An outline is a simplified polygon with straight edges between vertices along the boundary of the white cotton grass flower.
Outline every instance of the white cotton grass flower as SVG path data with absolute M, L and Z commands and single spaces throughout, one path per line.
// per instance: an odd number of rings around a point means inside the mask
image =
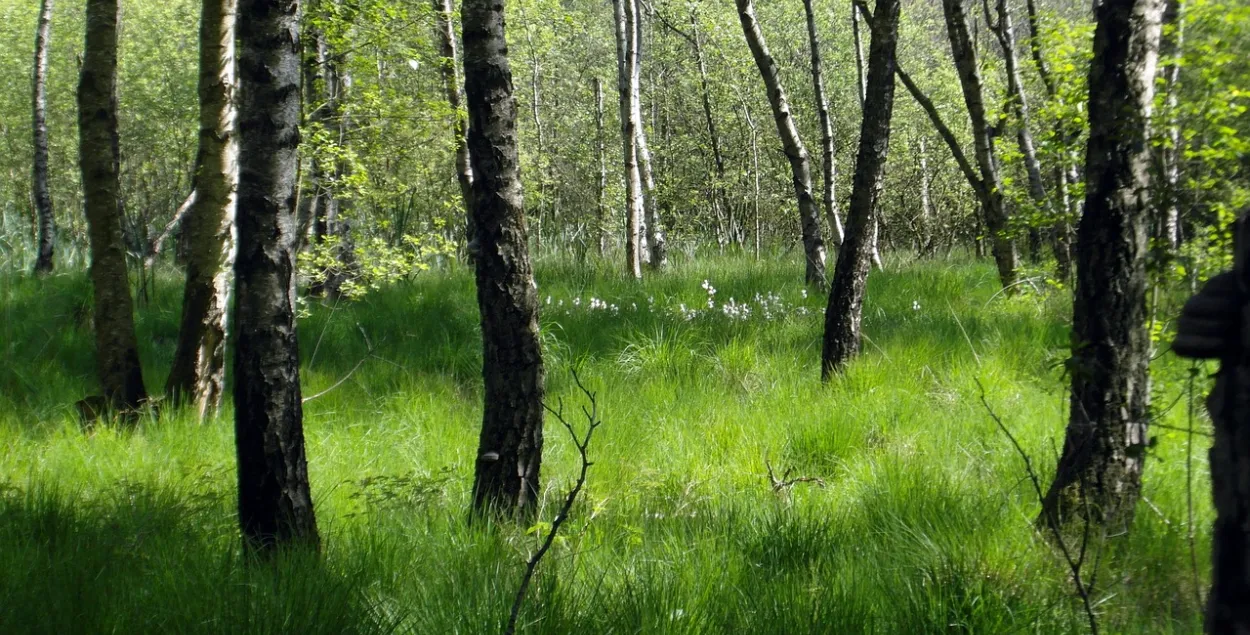
M 921 310 L 921 306 L 918 300 L 914 300 L 913 302 L 912 309 L 917 312 Z

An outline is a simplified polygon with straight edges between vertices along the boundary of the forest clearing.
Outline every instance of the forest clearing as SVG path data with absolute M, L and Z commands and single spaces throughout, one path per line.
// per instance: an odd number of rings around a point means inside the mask
M 1233 0 L 0 0 L 0 633 L 1070 633 L 1250 633 L 1250 55 L 1250 3 Z
M 615 270 L 557 261 L 538 264 L 550 396 L 572 408 L 586 403 L 569 374 L 573 369 L 596 394 L 603 422 L 589 449 L 595 465 L 563 537 L 548 557 L 525 618 L 535 633 L 612 632 L 1080 632 L 1084 623 L 1062 563 L 1032 526 L 1038 504 L 1019 459 L 980 401 L 980 389 L 1042 470 L 1051 471 L 1067 408 L 1062 369 L 1070 307 L 1058 294 L 1003 297 L 990 267 L 962 260 L 900 264 L 872 277 L 864 328 L 874 345 L 830 387 L 814 381 L 823 303 L 793 276 L 798 259 L 708 256 L 637 285 Z M 344 384 L 305 405 L 310 479 L 326 540 L 324 562 L 287 562 L 279 573 L 248 571 L 238 556 L 233 512 L 233 437 L 229 425 L 200 425 L 189 414 L 141 421 L 135 430 L 81 434 L 62 397 L 91 389 L 90 334 L 72 320 L 85 292 L 82 276 L 4 281 L 4 457 L 2 617 L 4 632 L 391 632 L 499 632 L 529 553 L 576 475 L 577 455 L 563 429 L 548 426 L 538 526 L 466 527 L 474 445 L 481 417 L 480 352 L 470 280 L 464 271 L 424 278 L 337 308 L 313 302 L 301 328 L 306 394 L 318 394 L 367 360 Z M 1201 628 L 1186 528 L 1194 525 L 1198 562 L 1208 562 L 1211 511 L 1205 454 L 1206 437 L 1186 434 L 1188 364 L 1167 354 L 1155 362 L 1156 401 L 1170 406 L 1143 478 L 1145 499 L 1130 535 L 1107 542 L 1101 565 L 1102 621 L 1110 632 L 1187 632 Z M 167 367 L 176 335 L 177 287 L 162 279 L 137 325 L 145 365 Z M 773 477 L 821 479 L 774 489 Z

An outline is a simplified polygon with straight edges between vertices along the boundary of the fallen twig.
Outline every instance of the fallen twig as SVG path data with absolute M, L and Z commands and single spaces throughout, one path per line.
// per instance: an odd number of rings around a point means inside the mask
M 811 483 L 823 488 L 827 483 L 820 477 L 807 476 L 791 477 L 794 468 L 787 468 L 780 478 L 776 476 L 769 459 L 766 454 L 765 459 L 765 464 L 769 481 L 774 493 L 781 493 L 788 490 L 798 483 Z

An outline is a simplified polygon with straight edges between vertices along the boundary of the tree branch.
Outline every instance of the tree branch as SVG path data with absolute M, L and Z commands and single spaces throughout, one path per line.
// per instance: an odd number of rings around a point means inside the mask
M 581 465 L 578 477 L 553 521 L 551 527 L 539 549 L 531 555 L 526 564 L 526 569 L 512 606 L 509 618 L 504 631 L 504 635 L 514 635 L 521 608 L 532 579 L 539 564 L 551 547 L 561 527 L 567 519 L 576 500 L 586 482 L 589 468 L 594 464 L 588 459 L 588 448 L 594 432 L 602 423 L 598 417 L 598 409 L 596 393 L 590 391 L 583 384 L 574 370 L 572 374 L 577 386 L 590 403 L 590 408 L 582 405 L 580 409 L 589 424 L 584 437 L 579 438 L 575 430 L 565 417 L 563 400 L 558 400 L 555 410 L 544 402 L 543 407 L 555 417 L 568 432 L 580 456 Z

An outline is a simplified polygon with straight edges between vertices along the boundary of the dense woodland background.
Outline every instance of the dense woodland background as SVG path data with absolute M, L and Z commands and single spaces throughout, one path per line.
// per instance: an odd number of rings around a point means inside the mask
M 1086 0 L 929 0 L 825 1 L 509 0 L 504 7 L 522 197 L 509 188 L 508 110 L 498 69 L 490 2 L 423 0 L 303 0 L 245 0 L 240 18 L 240 118 L 274 115 L 298 100 L 300 144 L 243 134 L 242 170 L 271 165 L 296 195 L 270 211 L 247 180 L 239 189 L 240 228 L 264 213 L 286 225 L 272 236 L 245 228 L 237 263 L 203 239 L 223 223 L 195 220 L 220 196 L 205 189 L 202 29 L 230 0 L 120 0 L 117 37 L 118 205 L 121 285 L 102 286 L 92 264 L 92 187 L 82 175 L 108 144 L 79 149 L 82 87 L 97 65 L 85 10 L 111 1 L 0 0 L 0 598 L 0 632 L 511 632 L 553 633 L 1196 632 L 1250 619 L 1235 601 L 1244 582 L 1228 512 L 1248 513 L 1250 492 L 1217 488 L 1247 443 L 1235 434 L 1250 361 L 1239 342 L 1250 242 L 1233 221 L 1250 200 L 1250 6 L 1236 0 L 1105 0 L 1101 15 Z M 1159 55 L 1145 134 L 1090 143 L 1090 129 L 1117 118 L 1090 110 L 1090 68 L 1120 82 L 1134 71 L 1093 35 L 1128 7 L 1157 14 Z M 812 208 L 796 200 L 793 144 L 773 121 L 778 104 L 744 35 L 745 14 L 755 16 L 810 162 Z M 39 194 L 31 92 L 41 9 L 47 12 L 47 205 Z M 269 29 L 295 24 L 302 43 L 274 85 L 249 75 Z M 221 294 L 276 246 L 294 259 L 294 282 Z M 114 389 L 98 361 L 129 345 L 139 394 Z M 637 87 L 626 88 L 622 18 L 637 20 Z M 466 184 L 467 151 L 488 143 L 498 154 Z M 1081 434 L 1098 438 L 1103 464 L 1079 466 Z M 965 11 L 968 47 L 952 49 L 951 7 Z M 970 109 L 968 71 L 977 69 L 985 116 Z M 1145 110 L 1128 95 L 1110 95 L 1130 123 Z M 130 343 L 109 336 L 119 315 L 134 321 Z M 1104 353 L 1128 359 L 1113 372 L 1089 372 Z M 1223 362 L 1211 420 L 1203 406 L 1217 364 Z M 281 503 L 255 503 L 275 478 Z M 637 128 L 621 120 L 636 88 Z M 884 176 L 855 176 L 862 156 Z M 813 238 L 829 252 L 816 276 Z M 197 276 L 215 300 L 192 300 Z M 235 371 L 270 356 L 240 383 Z M 200 313 L 207 327 L 186 348 Z M 259 19 L 261 5 L 290 11 Z M 1120 168 L 1145 157 L 1141 175 Z M 1109 336 L 1080 339 L 1108 323 Z

